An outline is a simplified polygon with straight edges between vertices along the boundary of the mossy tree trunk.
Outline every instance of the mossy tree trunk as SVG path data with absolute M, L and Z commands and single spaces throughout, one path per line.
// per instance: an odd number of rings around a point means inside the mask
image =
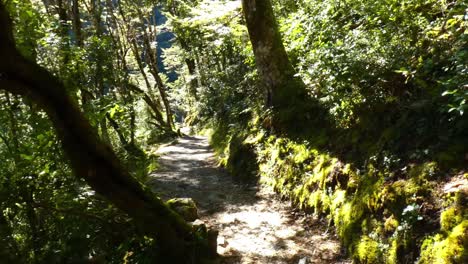
M 79 109 L 74 101 L 69 97 L 63 84 L 55 77 L 43 68 L 25 58 L 17 51 L 12 34 L 11 23 L 2 1 L 0 3 L 0 67 L 0 88 L 27 98 L 39 105 L 49 116 L 61 141 L 64 151 L 71 162 L 72 168 L 77 177 L 84 178 L 89 185 L 99 194 L 106 198 L 116 206 L 130 215 L 145 233 L 159 241 L 160 248 L 164 258 L 173 263 L 203 263 L 205 259 L 210 259 L 216 256 L 216 249 L 211 248 L 205 235 L 193 231 L 192 227 L 173 211 L 161 200 L 132 177 L 121 165 L 115 154 L 107 145 L 103 143 Z
M 308 116 L 311 109 L 310 105 L 315 104 L 308 97 L 305 85 L 302 80 L 298 77 L 286 53 L 274 14 L 270 0 L 242 0 L 243 10 L 247 25 L 248 30 L 254 53 L 258 72 L 265 90 L 265 105 L 273 110 L 273 119 L 270 125 L 277 130 L 282 131 L 293 129 L 304 122 L 303 118 Z

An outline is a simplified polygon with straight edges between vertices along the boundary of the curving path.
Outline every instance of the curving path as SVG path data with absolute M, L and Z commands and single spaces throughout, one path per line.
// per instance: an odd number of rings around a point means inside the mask
M 185 135 L 174 143 L 162 146 L 158 151 L 161 168 L 150 175 L 148 184 L 163 198 L 167 199 L 177 197 L 189 197 L 194 199 L 198 205 L 200 217 L 207 225 L 219 230 L 218 243 L 218 253 L 222 256 L 221 263 L 265 263 L 269 264 L 278 263 L 352 263 L 342 257 L 339 242 L 334 234 L 326 231 L 326 224 L 309 215 L 294 210 L 286 203 L 278 200 L 268 187 L 248 187 L 235 184 L 224 170 L 217 167 L 213 151 L 210 149 L 207 138 L 199 136 L 190 137 Z

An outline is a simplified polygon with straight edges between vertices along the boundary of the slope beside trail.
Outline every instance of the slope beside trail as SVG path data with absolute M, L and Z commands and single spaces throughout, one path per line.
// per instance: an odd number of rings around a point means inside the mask
M 208 226 L 213 227 L 219 231 L 218 242 L 218 252 L 221 256 L 221 263 L 351 263 L 346 259 L 342 258 L 342 253 L 339 242 L 334 234 L 326 230 L 326 223 L 318 220 L 313 217 L 294 210 L 285 202 L 280 201 L 268 187 L 249 187 L 236 184 L 224 170 L 217 167 L 213 151 L 210 149 L 207 138 L 199 136 L 185 136 L 170 144 L 162 146 L 158 151 L 161 168 L 151 174 L 148 183 L 162 198 L 187 197 L 193 198 L 197 204 L 200 217 Z

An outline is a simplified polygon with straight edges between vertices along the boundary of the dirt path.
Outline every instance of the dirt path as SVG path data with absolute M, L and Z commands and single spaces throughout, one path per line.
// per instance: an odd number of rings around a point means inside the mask
M 217 167 L 214 155 L 208 144 L 207 139 L 202 136 L 179 138 L 175 144 L 163 146 L 159 149 L 161 169 L 151 174 L 149 182 L 153 189 L 166 199 L 177 197 L 189 197 L 194 199 L 198 206 L 201 219 L 211 226 L 219 230 L 218 245 L 218 252 L 222 257 L 221 263 L 332 263 L 351 263 L 340 256 L 340 245 L 334 234 L 326 231 L 326 224 L 312 217 L 296 211 L 289 207 L 287 203 L 279 201 L 267 187 L 248 187 L 236 185 L 225 171 Z

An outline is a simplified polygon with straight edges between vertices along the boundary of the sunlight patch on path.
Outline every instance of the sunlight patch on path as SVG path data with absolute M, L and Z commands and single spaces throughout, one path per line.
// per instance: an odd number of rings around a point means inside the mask
M 234 257 L 232 261 L 227 261 L 222 263 L 297 263 L 302 258 L 306 257 L 309 263 L 350 263 L 344 261 L 336 260 L 340 252 L 340 243 L 335 239 L 331 239 L 329 234 L 324 234 L 323 226 L 310 216 L 300 215 L 292 216 L 290 207 L 274 198 L 274 194 L 266 187 L 262 187 L 256 194 L 258 201 L 252 204 L 240 206 L 229 206 L 223 211 L 202 219 L 219 229 L 220 235 L 218 242 L 218 251 L 221 255 Z
M 326 225 L 315 218 L 293 210 L 287 203 L 280 201 L 269 187 L 248 187 L 235 184 L 227 173 L 222 169 L 217 167 L 215 157 L 205 137 L 196 136 L 179 138 L 175 143 L 162 146 L 158 151 L 161 168 L 149 176 L 148 183 L 162 198 L 167 199 L 177 197 L 189 197 L 194 199 L 198 206 L 201 219 L 209 226 L 219 230 L 218 245 L 218 253 L 222 256 L 221 263 L 226 264 L 240 263 L 245 264 L 253 263 L 268 264 L 281 263 L 296 264 L 302 259 L 307 258 L 308 263 L 352 263 L 341 258 L 340 245 L 335 235 L 325 233 Z

